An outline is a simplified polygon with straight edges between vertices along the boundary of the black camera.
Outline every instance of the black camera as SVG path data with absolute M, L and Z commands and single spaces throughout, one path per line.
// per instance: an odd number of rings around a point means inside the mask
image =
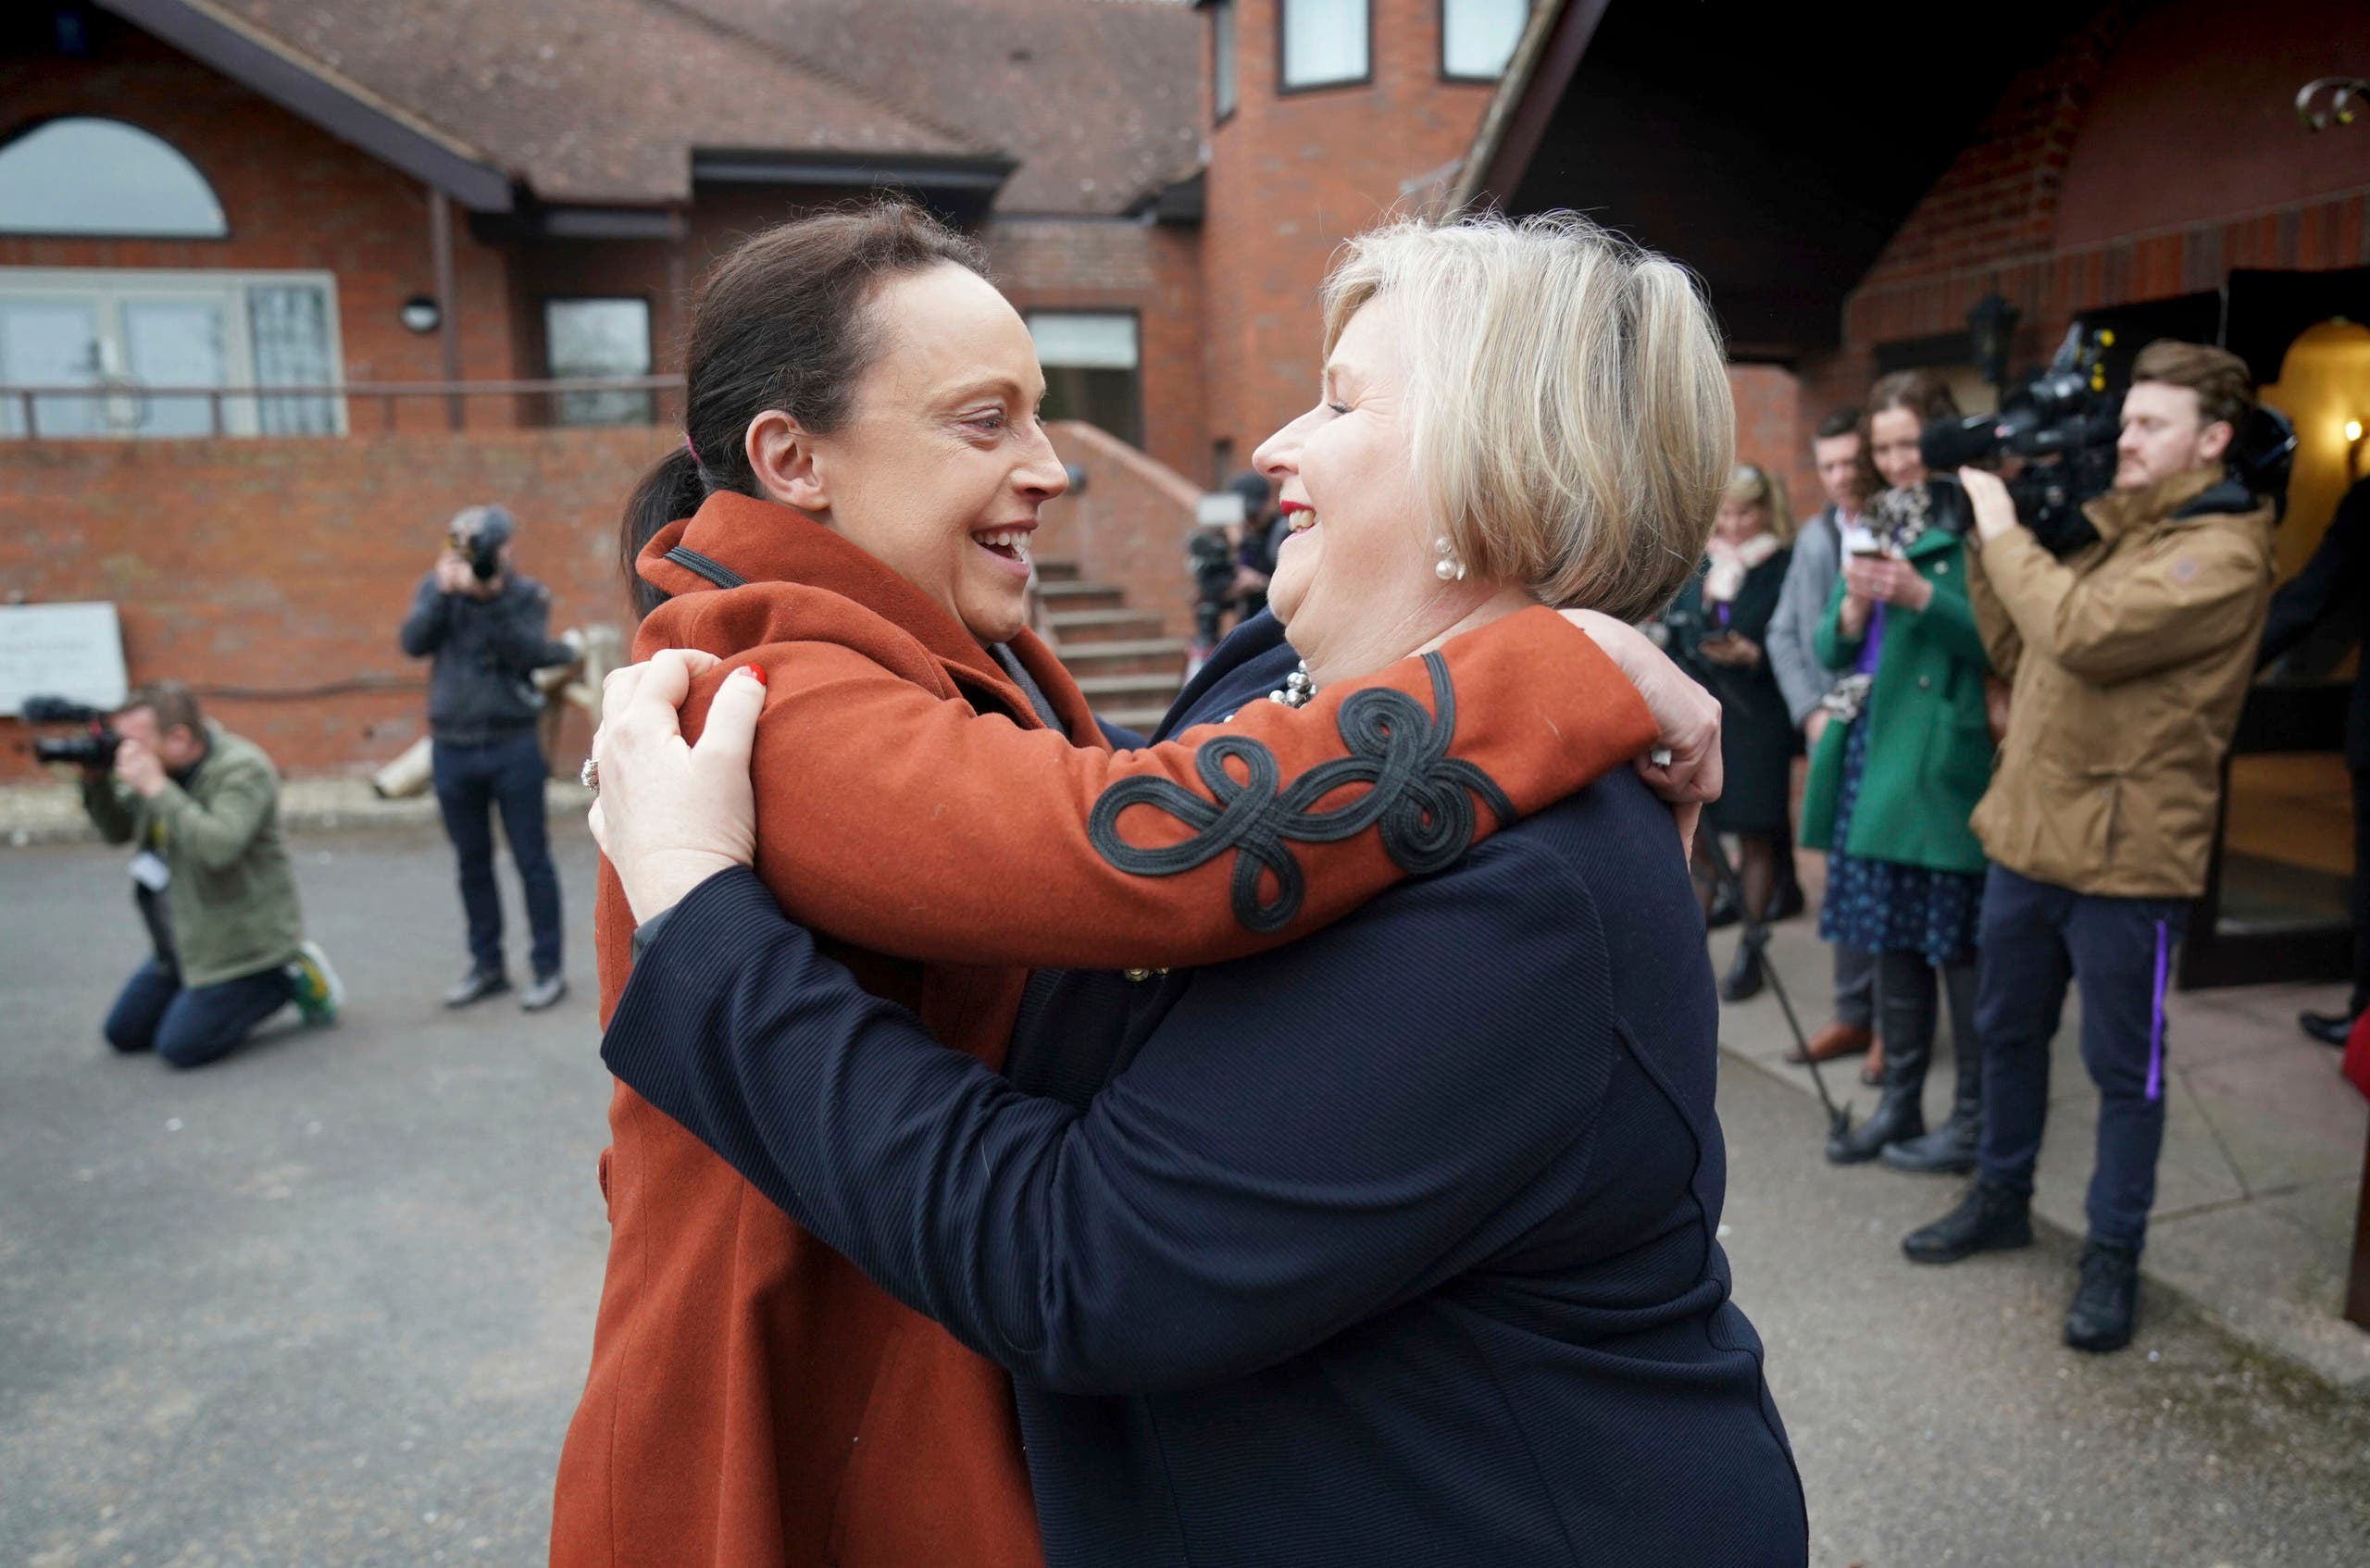
M 1194 581 L 1196 626 L 1202 634 L 1214 641 L 1229 600 L 1236 575 L 1233 550 L 1222 528 L 1196 526 L 1186 537 L 1187 567 Z
M 2011 455 L 2025 460 L 2022 468 L 2005 482 L 2020 520 L 2052 554 L 2064 557 L 2096 541 L 2098 536 L 2080 511 L 2084 504 L 2106 492 L 2114 481 L 2122 396 L 2107 390 L 2105 352 L 2115 342 L 2112 331 L 2086 332 L 2077 321 L 2047 367 L 2004 396 L 1997 412 L 1928 423 L 1921 434 L 1921 454 L 1929 471 L 1949 476 L 1959 468 Z
M 2122 393 L 2107 391 L 2106 353 L 2116 341 L 2111 330 L 2086 333 L 2078 320 L 2071 327 L 2049 366 L 2004 397 L 1997 413 L 1929 423 L 1921 433 L 1921 455 L 1929 470 L 1941 475 L 2009 455 L 2026 460 L 2005 483 L 2020 520 L 2050 552 L 2063 559 L 2098 541 L 2099 535 L 2081 512 L 2085 504 L 2112 488 L 2118 461 Z M 2233 438 L 2225 460 L 2233 480 L 2253 497 L 2271 499 L 2282 516 L 2296 443 L 2293 426 L 2279 411 L 2259 404 Z
M 24 701 L 19 716 L 30 725 L 72 725 L 83 727 L 83 734 L 63 737 L 36 737 L 33 748 L 36 760 L 42 764 L 60 763 L 94 770 L 111 768 L 122 738 L 110 728 L 108 713 L 66 699 L 48 696 L 28 696 Z
M 448 542 L 452 551 L 467 561 L 475 578 L 480 582 L 493 580 L 501 571 L 500 551 L 512 537 L 513 522 L 505 508 L 496 505 L 470 506 L 455 516 L 448 530 Z

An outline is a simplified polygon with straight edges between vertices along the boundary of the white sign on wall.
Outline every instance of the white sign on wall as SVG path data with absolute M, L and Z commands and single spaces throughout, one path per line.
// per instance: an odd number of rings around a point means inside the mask
M 110 602 L 0 605 L 0 716 L 18 716 L 28 695 L 58 696 L 96 707 L 112 709 L 128 694 L 128 679 L 116 606 Z

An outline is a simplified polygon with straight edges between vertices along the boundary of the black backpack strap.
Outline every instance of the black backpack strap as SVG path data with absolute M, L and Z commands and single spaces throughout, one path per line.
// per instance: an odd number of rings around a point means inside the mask
M 746 585 L 747 579 L 724 566 L 703 554 L 679 545 L 667 552 L 664 558 L 691 571 L 720 588 L 730 589 Z

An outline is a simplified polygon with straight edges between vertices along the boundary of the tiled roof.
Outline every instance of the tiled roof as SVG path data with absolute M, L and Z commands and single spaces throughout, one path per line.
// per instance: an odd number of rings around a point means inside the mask
M 1179 0 L 680 0 L 683 5 L 868 88 L 892 103 L 962 130 L 1020 161 L 995 204 L 1005 213 L 1112 214 L 1198 162 L 1201 20 Z
M 191 7 L 244 26 L 505 168 L 548 202 L 661 204 L 689 199 L 693 148 L 860 154 L 992 155 L 994 144 L 900 110 L 873 93 L 758 44 L 669 0 L 546 0 L 531 6 L 467 0 L 193 0 Z
M 690 197 L 692 150 L 1017 158 L 996 205 L 1006 212 L 1113 214 L 1197 160 L 1198 21 L 1180 0 L 185 0 L 187 6 L 259 36 L 511 174 L 550 203 L 672 204 Z

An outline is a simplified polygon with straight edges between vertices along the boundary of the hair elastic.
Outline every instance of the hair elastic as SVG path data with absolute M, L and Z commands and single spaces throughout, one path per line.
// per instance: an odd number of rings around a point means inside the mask
M 690 434 L 687 430 L 684 437 L 684 445 L 685 449 L 692 458 L 696 465 L 705 467 Z

